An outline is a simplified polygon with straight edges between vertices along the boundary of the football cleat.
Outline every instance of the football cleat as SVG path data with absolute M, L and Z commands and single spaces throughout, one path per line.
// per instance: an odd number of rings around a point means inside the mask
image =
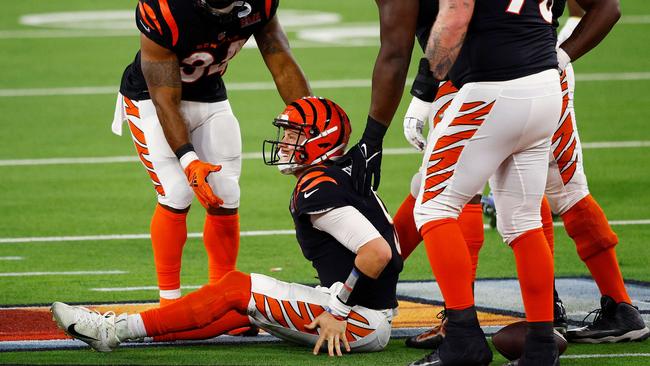
M 59 302 L 52 303 L 50 310 L 58 327 L 71 337 L 78 339 L 86 343 L 99 352 L 110 352 L 121 343 L 116 334 L 116 317 L 114 312 L 108 312 L 104 314 L 79 306 L 72 306 Z M 126 321 L 126 317 L 120 317 L 119 321 Z
M 440 325 L 433 326 L 433 328 L 422 333 L 408 338 L 406 339 L 405 344 L 407 347 L 423 349 L 436 349 L 441 343 L 445 336 L 447 319 L 444 310 L 441 310 L 436 317 L 441 320 Z
M 566 334 L 568 326 L 568 319 L 566 314 L 566 310 L 561 299 L 560 298 L 556 290 L 554 288 L 554 318 L 553 323 L 554 329 L 558 331 L 563 336 Z
M 594 320 L 589 324 L 580 328 L 568 330 L 566 335 L 567 341 L 578 343 L 613 343 L 629 341 L 641 341 L 647 339 L 650 335 L 650 330 L 645 324 L 637 308 L 629 304 L 622 302 L 617 304 L 610 296 L 601 296 L 601 308 L 593 311 L 588 314 L 583 321 L 583 324 L 591 314 L 595 314 Z
M 486 196 L 482 196 L 481 200 L 481 204 L 483 213 L 489 220 L 489 224 L 491 228 L 496 228 L 497 223 L 497 219 L 496 206 L 494 201 L 494 197 L 492 191 Z

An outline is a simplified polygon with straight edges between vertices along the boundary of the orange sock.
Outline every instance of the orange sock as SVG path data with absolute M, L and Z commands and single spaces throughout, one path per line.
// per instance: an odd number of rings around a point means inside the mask
M 515 257 L 517 270 L 526 316 L 527 322 L 544 322 L 553 321 L 553 293 L 554 283 L 553 260 L 548 244 L 544 236 L 543 230 L 540 228 L 528 231 L 516 238 L 511 244 Z
M 203 237 L 205 247 L 208 255 L 209 283 L 212 284 L 218 281 L 228 272 L 235 270 L 240 240 L 239 214 L 233 215 L 206 215 Z
M 196 340 L 212 338 L 226 333 L 234 329 L 245 327 L 251 325 L 250 321 L 247 315 L 241 314 L 236 310 L 232 310 L 203 328 L 165 334 L 154 337 L 154 342 L 164 342 L 180 340 Z
M 397 211 L 394 218 L 394 227 L 399 239 L 402 258 L 406 260 L 419 244 L 422 240 L 422 237 L 418 231 L 415 224 L 413 211 L 417 199 L 410 194 L 409 193 Z
M 541 203 L 541 217 L 543 229 L 544 234 L 552 254 L 553 256 L 554 250 L 554 233 L 552 212 L 548 200 L 546 196 L 544 196 Z
M 458 223 L 468 248 L 471 260 L 472 270 L 472 282 L 475 278 L 478 263 L 479 253 L 484 242 L 484 232 L 483 225 L 482 208 L 480 203 L 474 204 L 469 203 L 465 205 L 458 218 Z
M 186 221 L 187 213 L 175 213 L 168 210 L 157 204 L 151 223 L 151 237 L 154 259 L 157 273 L 159 290 L 161 290 L 161 296 L 171 300 L 180 297 L 180 276 L 182 251 L 187 238 L 187 234 Z
M 423 226 L 421 232 L 424 240 L 428 258 L 437 282 L 443 295 L 447 309 L 462 310 L 474 305 L 472 285 L 472 266 L 468 248 L 456 219 L 449 218 L 431 221 Z
M 236 271 L 232 271 L 215 284 L 205 285 L 200 289 L 185 296 L 180 300 L 167 306 L 148 310 L 140 313 L 148 336 L 157 336 L 174 332 L 186 331 L 199 328 L 203 328 L 233 310 L 245 316 L 251 293 L 251 280 L 249 275 Z
M 587 195 L 567 211 L 562 217 L 566 231 L 574 241 L 579 255 L 589 269 L 594 280 L 597 284 L 602 295 L 607 295 L 611 297 L 617 302 L 632 302 L 626 290 L 614 248 L 618 241 L 617 235 L 613 232 L 602 209 L 591 195 Z
M 623 302 L 631 304 L 631 300 L 626 290 L 614 247 L 610 248 L 590 257 L 585 262 L 591 273 L 593 278 L 597 285 L 602 295 L 606 295 L 611 297 L 618 303 Z

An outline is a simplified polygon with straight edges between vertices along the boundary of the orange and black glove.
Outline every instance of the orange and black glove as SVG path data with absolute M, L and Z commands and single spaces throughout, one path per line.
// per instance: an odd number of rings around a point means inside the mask
M 208 175 L 213 172 L 217 172 L 221 170 L 221 165 L 215 165 L 199 160 L 198 157 L 189 144 L 188 143 L 190 150 L 185 144 L 182 148 L 189 149 L 178 158 L 183 168 L 188 180 L 190 186 L 193 190 L 199 201 L 206 209 L 210 207 L 217 208 L 223 204 L 223 200 L 214 194 L 207 180 Z

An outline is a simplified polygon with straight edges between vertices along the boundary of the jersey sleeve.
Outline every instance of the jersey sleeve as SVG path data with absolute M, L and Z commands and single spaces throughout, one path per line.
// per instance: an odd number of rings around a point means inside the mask
M 264 4 L 264 14 L 267 20 L 271 20 L 276 14 L 279 6 L 279 0 L 263 0 Z
M 345 192 L 343 187 L 335 178 L 328 174 L 323 170 L 317 169 L 308 172 L 299 180 L 294 193 L 295 210 L 298 215 L 323 213 L 338 207 L 343 207 L 349 205 L 345 197 Z
M 136 10 L 136 24 L 140 32 L 150 39 L 164 48 L 171 49 L 175 46 L 178 40 L 178 27 L 170 8 L 168 0 L 139 0 Z

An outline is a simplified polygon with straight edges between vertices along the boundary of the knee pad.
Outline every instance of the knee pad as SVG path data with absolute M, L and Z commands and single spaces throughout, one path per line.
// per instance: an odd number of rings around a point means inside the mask
M 215 194 L 223 200 L 222 208 L 238 208 L 240 200 L 240 192 L 239 181 L 241 160 L 237 158 L 237 161 L 228 162 L 230 161 L 221 163 L 222 167 L 221 171 L 208 175 L 208 181 Z
M 614 246 L 618 243 L 617 235 L 613 232 L 604 213 L 601 208 L 591 195 L 588 195 L 567 211 L 562 217 L 566 231 L 570 237 L 574 240 L 577 252 L 581 259 L 585 261 L 591 257 Z
M 166 195 L 158 195 L 158 203 L 171 207 L 175 209 L 182 210 L 190 206 L 194 198 L 194 194 L 184 175 L 182 180 L 178 180 L 170 184 L 165 184 L 164 189 Z

